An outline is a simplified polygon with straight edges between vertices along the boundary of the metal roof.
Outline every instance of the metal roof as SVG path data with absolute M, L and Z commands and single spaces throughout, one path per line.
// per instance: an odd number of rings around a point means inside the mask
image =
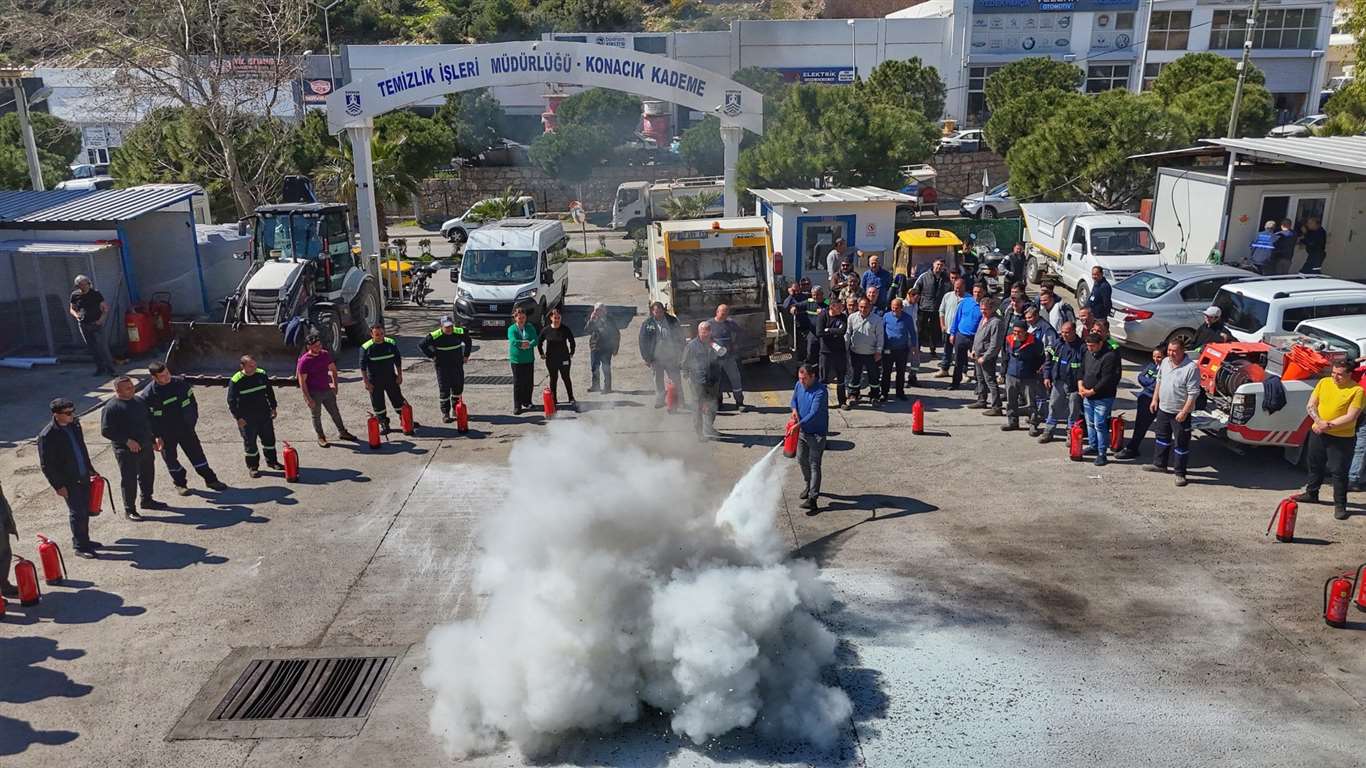
M 1304 137 L 1224 139 L 1203 139 L 1203 143 L 1219 146 L 1239 154 L 1263 160 L 1279 161 L 1361 175 L 1366 175 L 1366 136 L 1312 136 Z
M 754 189 L 750 192 L 760 199 L 771 204 L 795 204 L 804 205 L 826 203 L 895 202 L 899 203 L 915 201 L 910 195 L 873 186 L 860 187 L 821 189 Z
M 95 254 L 107 249 L 116 248 L 115 244 L 108 242 L 81 242 L 59 241 L 17 240 L 0 240 L 0 252 L 17 253 L 27 255 L 50 256 L 62 256 Z
M 732 231 L 763 230 L 767 228 L 768 223 L 763 217 L 755 216 L 742 216 L 739 217 L 687 220 L 665 220 L 657 222 L 661 232 L 697 231 L 707 229 L 714 229 L 721 232 Z
M 98 191 L 68 191 L 0 193 L 0 224 L 53 224 L 118 222 L 127 221 L 205 193 L 199 186 L 191 184 L 149 184 L 129 188 Z M 11 195 L 22 195 L 27 197 L 16 200 L 12 213 L 6 214 L 6 202 Z

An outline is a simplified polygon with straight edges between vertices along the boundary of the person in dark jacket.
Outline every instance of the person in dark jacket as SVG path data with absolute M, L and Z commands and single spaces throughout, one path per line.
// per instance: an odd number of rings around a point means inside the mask
M 739 343 L 742 332 L 738 323 L 731 319 L 728 304 L 719 304 L 710 323 L 711 338 L 718 348 L 719 362 L 723 374 L 726 381 L 725 385 L 731 393 L 737 410 L 746 411 L 741 374 L 739 366 L 740 358 Z
M 1091 309 L 1093 317 L 1097 319 L 1108 319 L 1112 311 L 1112 287 L 1105 277 L 1103 269 L 1098 266 L 1092 268 L 1091 274 L 1093 283 L 1086 305 Z
M 1091 451 L 1095 454 L 1095 466 L 1104 466 L 1108 463 L 1107 454 L 1109 439 L 1109 419 L 1113 408 L 1122 371 L 1120 354 L 1116 349 L 1108 345 L 1100 334 L 1093 332 L 1086 337 L 1087 352 L 1083 361 L 1082 380 L 1078 389 L 1083 398 L 1083 409 Z
M 805 319 L 803 309 L 810 298 L 809 281 L 804 280 L 787 286 L 787 294 L 780 306 L 780 317 L 783 327 L 788 333 L 794 358 L 805 352 L 807 332 L 803 325 Z
M 667 313 L 663 304 L 657 301 L 650 305 L 650 317 L 642 323 L 638 337 L 639 351 L 644 362 L 652 371 L 656 391 L 655 408 L 666 407 L 666 379 L 673 384 L 677 391 L 678 404 L 683 405 L 683 383 L 680 377 L 680 367 L 685 341 L 682 331 L 675 317 Z
M 1152 360 L 1141 369 L 1137 376 L 1137 381 L 1141 388 L 1137 397 L 1135 419 L 1132 433 L 1124 448 L 1115 458 L 1121 460 L 1131 460 L 1139 457 L 1142 443 L 1155 418 L 1151 405 L 1158 376 L 1158 369 L 1166 355 L 1166 345 L 1156 346 L 1151 352 Z
M 939 325 L 938 310 L 944 295 L 953 289 L 947 274 L 945 261 L 937 258 L 933 263 L 931 269 L 919 275 L 910 290 L 916 297 L 916 308 L 921 342 L 928 345 L 930 358 L 934 357 L 936 347 L 941 344 L 941 330 Z
M 1011 333 L 1004 346 L 1007 360 L 1005 374 L 1006 410 L 1006 423 L 1001 426 L 1002 431 L 1012 431 L 1020 429 L 1020 419 L 1023 414 L 1029 419 L 1032 437 L 1040 434 L 1036 404 L 1042 401 L 1042 389 L 1040 373 L 1045 361 L 1044 345 L 1029 332 L 1028 325 L 1022 318 L 1014 322 Z
M 220 481 L 209 465 L 196 432 L 198 409 L 191 387 L 183 377 L 175 376 L 161 363 L 153 362 L 148 369 L 154 380 L 140 395 L 146 403 L 151 417 L 151 426 L 156 445 L 170 474 L 177 493 L 183 496 L 189 495 L 186 469 L 178 462 L 179 450 L 183 448 L 193 467 L 209 488 L 218 491 L 226 490 L 227 486 Z
M 703 321 L 697 324 L 697 334 L 685 347 L 681 364 L 684 380 L 690 392 L 689 399 L 695 403 L 694 428 L 700 440 L 710 440 L 719 437 L 714 425 L 719 400 L 721 371 L 720 354 L 720 345 L 715 342 L 711 333 L 712 321 Z
M 18 538 L 18 533 L 12 510 L 4 494 L 2 485 L 0 487 L 0 597 L 16 597 L 19 593 L 16 585 L 10 583 L 8 576 L 12 559 L 12 550 L 9 540 L 11 536 Z
M 573 356 L 576 350 L 576 339 L 571 329 L 564 324 L 560 310 L 556 308 L 549 311 L 549 324 L 544 330 L 538 342 L 537 349 L 540 356 L 545 362 L 549 376 L 549 384 L 554 400 L 558 404 L 558 380 L 563 381 L 570 406 L 575 406 L 576 402 L 570 377 L 570 368 Z
M 227 390 L 227 401 L 230 413 L 235 420 L 242 438 L 245 462 L 252 478 L 259 478 L 260 452 L 264 454 L 267 466 L 274 470 L 284 470 L 277 457 L 274 423 L 278 405 L 272 385 L 266 372 L 258 368 L 255 360 L 248 354 L 239 359 L 240 369 L 231 377 Z
M 1280 222 L 1279 229 L 1273 237 L 1273 249 L 1272 274 L 1288 274 L 1298 240 L 1298 234 L 1293 228 L 1291 220 L 1285 219 Z
M 1211 306 L 1203 310 L 1203 323 L 1196 330 L 1191 346 L 1190 354 L 1194 357 L 1198 358 L 1202 347 L 1211 343 L 1227 343 L 1233 341 L 1233 336 L 1228 330 L 1221 318 L 1222 312 L 1218 306 Z
M 824 290 L 818 286 L 813 289 L 810 297 L 800 308 L 797 320 L 799 327 L 804 327 L 805 347 L 800 348 L 800 359 L 815 368 L 819 365 L 820 341 L 816 333 L 819 315 L 830 303 L 825 296 Z
M 918 355 L 918 344 L 915 325 L 915 317 L 904 309 L 904 301 L 898 297 L 891 301 L 889 311 L 883 314 L 884 336 L 883 355 L 881 361 L 881 392 L 884 400 L 890 396 L 893 376 L 895 371 L 896 398 L 902 402 L 908 399 L 905 393 L 908 362 L 910 366 L 910 386 L 917 386 L 915 359 Z
M 89 535 L 90 497 L 90 479 L 95 474 L 80 425 L 75 415 L 73 402 L 64 398 L 55 398 L 50 403 L 52 419 L 38 435 L 37 446 L 40 469 L 55 493 L 62 498 L 67 506 L 74 550 L 78 556 L 90 559 L 98 557 L 96 550 L 104 546 L 100 543 L 92 540 Z
M 448 315 L 442 318 L 439 327 L 425 336 L 419 344 L 420 351 L 433 362 L 438 384 L 439 407 L 443 422 L 448 424 L 454 421 L 452 414 L 456 401 L 463 395 L 464 377 L 464 367 L 472 353 L 473 347 L 471 336 L 464 327 L 457 327 L 452 317 Z
M 385 329 L 383 323 L 374 323 L 370 329 L 370 338 L 361 344 L 360 367 L 366 389 L 369 394 L 373 413 L 380 423 L 383 432 L 387 433 L 391 431 L 389 415 L 385 405 L 385 395 L 396 410 L 400 410 L 406 402 L 401 390 L 403 378 L 402 355 L 394 338 L 385 336 Z
M 1053 440 L 1055 427 L 1060 423 L 1066 428 L 1083 418 L 1082 400 L 1078 390 L 1086 347 L 1084 342 L 1077 334 L 1075 321 L 1064 321 L 1058 339 L 1047 349 L 1043 377 L 1044 388 L 1048 395 L 1048 413 L 1038 442 L 1047 443 Z
M 1260 274 L 1272 274 L 1276 241 L 1277 225 L 1274 220 L 1268 220 L 1251 243 L 1248 263 L 1244 266 Z
M 115 375 L 114 364 L 105 332 L 110 314 L 110 307 L 101 292 L 93 288 L 90 278 L 84 275 L 78 275 L 75 279 L 75 290 L 71 293 L 68 312 L 77 321 L 83 340 L 94 358 L 95 366 L 94 375 Z
M 166 509 L 167 505 L 153 497 L 155 474 L 155 454 L 150 412 L 145 399 L 135 396 L 136 384 L 130 377 L 122 376 L 115 381 L 116 397 L 106 402 L 101 412 L 101 435 L 111 443 L 120 474 L 121 493 L 126 518 L 136 521 L 142 519 L 137 509 L 152 510 Z M 135 506 L 140 491 L 140 504 Z
M 613 392 L 611 363 L 620 346 L 620 330 L 610 316 L 604 303 L 598 302 L 594 307 L 587 322 L 586 330 L 589 335 L 590 365 L 592 380 L 589 391 Z
M 846 340 L 847 328 L 846 305 L 839 301 L 832 301 L 828 307 L 819 312 L 815 333 L 819 344 L 819 377 L 827 383 L 835 383 L 837 391 L 837 405 L 843 406 L 847 400 L 848 395 L 846 382 L 849 369 L 849 358 Z
M 1326 251 L 1327 232 L 1322 227 L 1319 217 L 1308 217 L 1300 234 L 1300 242 L 1305 248 L 1307 256 L 1305 263 L 1301 266 L 1300 273 L 1320 274 Z
M 892 273 L 881 267 L 880 256 L 874 255 L 868 258 L 869 269 L 863 273 L 860 282 L 860 287 L 866 295 L 867 289 L 875 286 L 878 290 L 875 306 L 878 311 L 885 311 L 889 305 L 889 299 L 892 295 L 893 277 Z

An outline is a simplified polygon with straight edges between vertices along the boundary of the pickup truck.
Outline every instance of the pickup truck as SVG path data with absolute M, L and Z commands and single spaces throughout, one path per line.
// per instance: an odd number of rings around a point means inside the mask
M 1031 281 L 1038 283 L 1048 276 L 1073 291 L 1079 304 L 1085 304 L 1090 294 L 1092 267 L 1102 267 L 1109 283 L 1117 283 L 1140 271 L 1160 266 L 1161 244 L 1156 241 L 1147 223 L 1129 213 L 1101 211 L 1088 203 L 1034 203 L 1021 205 L 1027 253 L 1026 274 Z
M 1328 373 L 1326 368 L 1315 376 L 1285 378 L 1283 357 L 1272 350 L 1298 342 L 1318 351 L 1326 357 L 1345 355 L 1353 360 L 1366 354 L 1366 316 L 1356 315 L 1307 320 L 1299 324 L 1291 334 L 1269 334 L 1270 343 L 1235 342 L 1232 346 L 1250 353 L 1249 358 L 1261 360 L 1266 374 L 1280 376 L 1286 393 L 1286 405 L 1274 413 L 1267 413 L 1261 404 L 1266 400 L 1262 381 L 1248 381 L 1243 377 L 1218 377 L 1216 365 L 1202 365 L 1202 380 L 1214 380 L 1213 386 L 1207 387 L 1206 407 L 1193 413 L 1193 426 L 1205 432 L 1222 435 L 1234 443 L 1283 449 L 1286 460 L 1295 465 L 1302 460 L 1304 447 L 1311 423 L 1306 411 L 1308 400 L 1318 380 Z

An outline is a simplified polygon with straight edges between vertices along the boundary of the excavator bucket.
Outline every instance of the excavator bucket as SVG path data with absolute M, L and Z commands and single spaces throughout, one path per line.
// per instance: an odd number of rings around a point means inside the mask
M 279 386 L 297 386 L 296 363 L 301 350 L 287 345 L 280 330 L 275 325 L 232 324 L 201 322 L 174 322 L 172 326 L 174 337 L 164 361 L 173 374 L 184 375 L 193 385 L 226 386 L 233 374 L 239 370 L 241 357 L 247 353 L 256 360 L 258 367 L 267 373 L 272 384 Z

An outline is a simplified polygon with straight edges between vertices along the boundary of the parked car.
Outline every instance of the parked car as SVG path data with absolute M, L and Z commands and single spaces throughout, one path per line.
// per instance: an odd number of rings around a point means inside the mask
M 1202 264 L 1178 264 L 1162 268 L 1141 271 L 1117 283 L 1113 289 L 1112 336 L 1124 346 L 1146 350 L 1179 338 L 1189 347 L 1197 329 L 1203 321 L 1202 314 L 1212 303 L 1220 287 L 1234 281 L 1255 277 L 1254 273 L 1233 266 Z
M 1224 322 L 1236 340 L 1246 342 L 1261 342 L 1267 333 L 1292 331 L 1303 321 L 1319 318 L 1366 314 L 1366 285 L 1345 280 L 1313 276 L 1282 275 L 1262 277 L 1230 283 L 1219 288 L 1212 304 L 1221 310 Z
M 476 202 L 460 216 L 446 221 L 441 225 L 440 231 L 443 238 L 457 245 L 464 243 L 468 238 L 470 232 L 491 222 L 481 217 L 477 210 L 482 203 L 490 202 L 490 198 Z M 514 214 L 518 218 L 534 218 L 536 211 L 535 203 L 532 197 L 523 195 L 517 199 L 521 209 Z
M 1020 211 L 1019 204 L 1012 198 L 1008 188 L 1008 183 L 1002 183 L 990 189 L 984 194 L 979 192 L 962 198 L 960 205 L 960 210 L 963 215 L 974 218 L 993 219 L 1009 215 L 1019 216 Z
M 968 129 L 957 131 L 940 139 L 938 152 L 976 152 L 981 150 L 983 146 L 983 131 L 979 129 Z
M 1270 138 L 1295 137 L 1303 137 L 1312 135 L 1313 131 L 1324 124 L 1327 119 L 1327 115 L 1317 114 L 1304 117 L 1287 124 L 1275 127 L 1266 134 Z

